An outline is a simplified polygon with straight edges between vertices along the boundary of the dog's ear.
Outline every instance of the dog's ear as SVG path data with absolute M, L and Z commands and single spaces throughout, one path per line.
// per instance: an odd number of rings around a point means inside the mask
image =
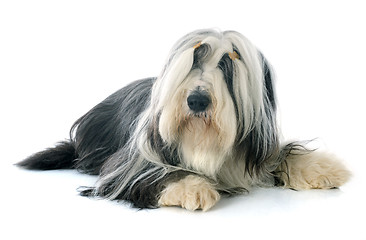
M 265 92 L 270 103 L 273 109 L 276 110 L 276 99 L 274 85 L 274 81 L 275 81 L 274 77 L 274 73 L 273 69 L 266 58 L 264 56 L 260 51 L 259 53 L 262 63 L 262 69 L 264 80 L 264 84 L 266 92 Z
M 194 47 L 194 57 L 192 69 L 199 68 L 203 67 L 202 66 L 202 64 L 205 60 L 211 53 L 211 47 L 209 46 L 211 45 L 198 43 Z
M 242 103 L 247 107 L 243 109 L 244 121 L 252 121 L 252 124 L 249 129 L 244 128 L 239 144 L 239 150 L 238 155 L 243 155 L 237 157 L 244 159 L 246 166 L 246 171 L 252 176 L 262 176 L 263 179 L 268 175 L 267 173 L 274 170 L 271 164 L 271 160 L 277 156 L 279 147 L 278 131 L 276 117 L 276 101 L 274 83 L 274 74 L 271 66 L 262 53 L 258 52 L 256 60 L 259 72 L 260 72 L 252 82 L 258 84 L 262 84 L 262 87 L 256 89 L 256 90 L 261 89 L 255 95 L 253 91 L 247 91 L 248 96 L 250 96 L 247 101 L 257 102 L 261 100 L 260 109 L 255 109 L 251 112 L 246 108 L 251 107 L 244 102 Z M 240 66 L 241 61 L 235 61 L 237 68 L 243 68 L 248 66 L 248 64 L 254 64 L 253 62 L 247 61 L 250 59 L 244 59 L 245 65 Z M 245 75 L 243 75 L 238 77 L 245 80 Z M 252 114 L 249 119 L 244 116 Z M 251 81 L 248 77 L 247 81 Z M 261 95 L 263 97 L 257 97 Z
M 276 116 L 276 101 L 273 69 L 262 53 L 258 51 L 262 67 L 263 83 L 263 99 L 264 111 L 262 114 L 262 122 L 252 130 L 248 137 L 248 156 L 247 161 L 248 167 L 247 171 L 254 171 L 256 175 L 264 173 L 262 177 L 268 174 L 264 174 L 273 171 L 276 166 L 271 166 L 273 159 L 277 158 L 277 154 L 279 154 L 279 147 L 278 130 Z

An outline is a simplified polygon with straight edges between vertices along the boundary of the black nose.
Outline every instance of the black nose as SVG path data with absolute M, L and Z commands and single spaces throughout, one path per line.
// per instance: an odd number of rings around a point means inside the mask
M 190 109 L 195 112 L 200 112 L 205 111 L 208 106 L 210 103 L 210 97 L 206 94 L 195 92 L 194 91 L 187 99 L 187 103 Z

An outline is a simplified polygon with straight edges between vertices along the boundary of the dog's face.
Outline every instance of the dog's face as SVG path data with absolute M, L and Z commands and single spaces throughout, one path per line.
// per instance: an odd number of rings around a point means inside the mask
M 213 176 L 227 158 L 233 153 L 233 149 L 255 132 L 261 138 L 254 141 L 268 141 L 267 131 L 272 131 L 273 123 L 271 119 L 275 106 L 270 101 L 274 98 L 272 90 L 272 82 L 266 82 L 266 72 L 264 59 L 254 46 L 240 34 L 235 32 L 225 32 L 221 34 L 202 31 L 190 34 L 181 39 L 174 47 L 167 65 L 155 84 L 152 93 L 152 105 L 154 109 L 154 115 L 158 116 L 158 122 L 159 134 L 165 144 L 177 146 L 180 155 L 187 166 Z M 266 151 L 265 147 L 261 150 Z
M 226 151 L 232 146 L 236 136 L 237 124 L 236 113 L 234 102 L 230 95 L 227 82 L 225 78 L 224 73 L 220 68 L 220 64 L 223 60 L 222 53 L 218 53 L 207 43 L 203 44 L 197 43 L 201 46 L 194 47 L 193 54 L 190 59 L 191 68 L 188 73 L 182 80 L 177 88 L 173 90 L 172 98 L 162 110 L 159 127 L 161 136 L 168 142 L 181 142 L 186 138 L 197 146 L 204 144 L 215 145 L 211 147 L 219 148 Z M 206 148 L 211 146 L 204 146 Z M 222 51 L 222 49 L 217 50 Z

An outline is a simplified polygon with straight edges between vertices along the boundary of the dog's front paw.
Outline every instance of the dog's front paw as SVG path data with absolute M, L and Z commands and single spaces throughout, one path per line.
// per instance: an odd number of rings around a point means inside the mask
M 214 189 L 212 185 L 203 178 L 196 176 L 190 175 L 179 181 L 169 184 L 162 192 L 159 201 L 159 206 L 179 206 L 193 211 L 199 209 L 206 211 L 213 207 L 220 198 L 219 193 Z

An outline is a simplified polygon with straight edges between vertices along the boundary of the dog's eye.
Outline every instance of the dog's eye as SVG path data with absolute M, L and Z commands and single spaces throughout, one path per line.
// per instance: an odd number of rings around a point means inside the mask
M 223 73 L 225 82 L 232 97 L 234 97 L 233 86 L 233 61 L 227 52 L 222 57 L 217 66 Z
M 203 44 L 196 48 L 195 48 L 194 52 L 194 56 L 193 67 L 191 68 L 200 68 L 205 59 L 206 59 L 209 54 L 210 56 L 211 48 L 208 44 Z

